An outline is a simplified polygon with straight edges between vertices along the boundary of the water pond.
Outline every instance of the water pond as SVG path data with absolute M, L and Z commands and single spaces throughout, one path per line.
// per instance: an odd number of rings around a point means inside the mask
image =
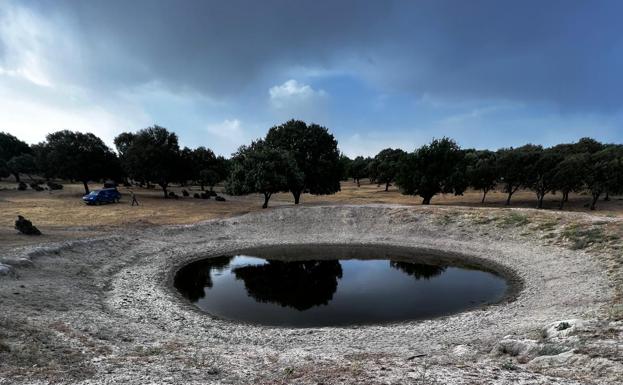
M 211 315 L 224 319 L 265 325 L 300 327 L 337 326 L 372 324 L 427 319 L 456 313 L 500 301 L 505 298 L 509 285 L 504 278 L 489 269 L 458 261 L 453 257 L 405 249 L 382 246 L 329 246 L 315 245 L 261 248 L 196 261 L 181 268 L 175 276 L 174 285 L 181 294 L 200 309 Z

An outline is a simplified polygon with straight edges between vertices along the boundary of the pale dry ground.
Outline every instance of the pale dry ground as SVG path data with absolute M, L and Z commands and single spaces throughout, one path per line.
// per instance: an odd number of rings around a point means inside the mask
M 191 197 L 177 199 L 163 199 L 161 190 L 134 188 L 141 206 L 130 207 L 128 188 L 119 188 L 123 195 L 121 203 L 101 206 L 86 206 L 80 199 L 84 192 L 82 184 L 65 184 L 64 190 L 38 192 L 31 190 L 17 192 L 15 182 L 0 181 L 0 248 L 37 243 L 54 242 L 67 239 L 76 239 L 104 234 L 112 230 L 142 228 L 156 225 L 189 224 L 217 218 L 224 218 L 249 212 L 261 210 L 262 197 L 256 194 L 242 197 L 232 197 L 225 195 L 227 202 L 219 202 L 192 198 L 192 194 L 201 190 L 195 186 L 190 188 Z M 421 198 L 402 195 L 394 186 L 387 192 L 381 187 L 366 181 L 359 187 L 351 181 L 342 182 L 342 191 L 332 195 L 322 196 L 302 195 L 301 205 L 338 204 L 385 204 L 420 205 Z M 470 190 L 462 196 L 440 195 L 433 198 L 432 204 L 498 208 L 503 208 L 507 194 L 499 192 L 490 192 L 484 205 L 480 203 L 482 193 Z M 598 210 L 590 214 L 610 217 L 623 217 L 623 200 L 613 197 L 609 202 L 599 201 Z M 33 222 L 43 233 L 42 237 L 20 236 L 13 228 L 17 215 L 22 215 Z M 535 206 L 535 193 L 528 191 L 519 191 L 513 196 L 512 207 L 522 207 L 531 208 Z M 572 195 L 564 210 L 590 212 L 584 206 L 589 200 L 588 196 Z M 293 204 L 292 195 L 285 193 L 273 195 L 268 208 Z M 545 202 L 546 209 L 557 209 L 559 196 L 549 195 Z M 169 189 L 181 195 L 182 188 L 176 186 Z M 91 188 L 99 188 L 101 185 L 91 184 Z M 216 191 L 223 192 L 219 186 Z
M 287 206 L 183 226 L 155 226 L 109 232 L 94 239 L 64 242 L 45 247 L 31 246 L 9 249 L 0 259 L 10 270 L 0 281 L 0 384 L 290 384 L 313 385 L 363 384 L 370 385 L 437 384 L 460 385 L 493 384 L 620 385 L 623 371 L 623 268 L 621 232 L 623 219 L 577 213 L 527 209 L 496 209 L 448 206 L 408 206 L 371 204 Z M 461 260 L 474 261 L 508 272 L 522 282 L 522 289 L 512 301 L 436 319 L 375 326 L 332 328 L 273 328 L 214 319 L 198 311 L 173 290 L 171 282 L 176 268 L 197 258 L 224 255 L 263 245 L 314 245 L 320 243 L 416 248 L 446 252 Z

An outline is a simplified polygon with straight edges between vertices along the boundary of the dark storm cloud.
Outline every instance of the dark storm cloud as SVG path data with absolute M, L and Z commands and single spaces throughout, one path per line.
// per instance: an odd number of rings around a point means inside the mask
M 285 80 L 283 73 L 294 66 L 343 71 L 389 90 L 460 99 L 499 99 L 551 103 L 565 110 L 615 110 L 621 107 L 620 91 L 623 87 L 623 42 L 620 24 L 623 1 L 420 1 L 416 2 L 354 1 L 285 1 L 58 1 L 25 3 L 42 12 L 64 14 L 82 49 L 80 60 L 87 70 L 82 74 L 86 80 L 104 87 L 133 85 L 156 81 L 172 88 L 188 88 L 207 95 L 232 95 L 262 81 L 278 85 Z

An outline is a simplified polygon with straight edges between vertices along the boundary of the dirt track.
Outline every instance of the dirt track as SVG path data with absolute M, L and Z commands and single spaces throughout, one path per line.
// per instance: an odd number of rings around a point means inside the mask
M 613 384 L 620 380 L 623 372 L 623 325 L 619 309 L 621 290 L 620 239 L 609 236 L 611 229 L 620 229 L 620 220 L 574 213 L 542 212 L 522 209 L 494 210 L 450 207 L 444 208 L 371 205 L 282 208 L 185 226 L 151 228 L 51 246 L 13 249 L 1 257 L 0 262 L 11 266 L 9 275 L 0 276 L 0 383 L 184 383 L 259 383 L 474 384 L 478 383 Z M 459 253 L 506 266 L 524 281 L 516 301 L 439 319 L 383 326 L 307 329 L 267 328 L 211 319 L 183 301 L 170 287 L 171 272 L 186 261 L 238 249 L 267 244 L 302 244 L 319 243 L 381 244 L 428 248 Z M 586 234 L 576 229 L 590 231 L 591 239 L 578 239 Z M 591 228 L 601 229 L 597 238 Z

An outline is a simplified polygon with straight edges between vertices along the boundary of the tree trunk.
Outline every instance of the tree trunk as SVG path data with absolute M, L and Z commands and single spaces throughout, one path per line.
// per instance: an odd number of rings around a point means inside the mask
M 201 191 L 205 191 L 204 184 L 205 183 L 201 183 L 200 185 Z
M 568 199 L 569 191 L 564 191 L 563 189 L 562 193 L 562 197 L 558 207 L 560 211 L 561 210 L 562 210 L 564 206 L 564 203 L 568 202 Z
M 509 206 L 511 202 L 511 198 L 513 194 L 513 192 L 509 192 L 507 198 L 505 205 L 508 206 Z
M 488 192 L 488 190 L 484 189 L 483 190 L 483 194 L 481 202 L 481 204 L 484 204 L 485 202 L 486 196 Z
M 358 178 L 356 180 L 357 186 L 359 189 L 360 185 L 360 179 Z
M 387 192 L 390 185 L 390 182 L 387 182 L 385 187 L 385 191 Z
M 89 194 L 90 192 L 87 181 L 83 181 L 83 185 L 85 190 L 85 194 Z
M 161 186 L 163 190 L 164 198 L 167 199 L 168 199 L 167 189 L 167 185 L 161 185 Z
M 597 202 L 601 194 L 601 192 L 597 192 L 599 193 L 593 193 L 592 196 L 593 197 L 591 202 L 590 209 L 591 210 L 595 210 L 596 206 L 596 202 Z
M 606 194 L 604 198 L 604 201 L 610 201 L 609 192 L 610 191 L 606 191 Z
M 542 209 L 543 207 L 544 192 L 537 192 L 537 209 Z
M 19 172 L 13 172 L 12 174 L 14 175 L 16 182 L 17 183 L 19 184 L 21 182 Z
M 271 193 L 264 193 L 264 204 L 262 206 L 263 210 L 264 209 L 268 207 L 268 202 L 271 196 Z
M 423 196 L 422 206 L 423 205 L 429 205 L 432 197 L 430 196 Z
M 301 192 L 302 191 L 293 191 L 292 193 L 294 197 L 294 201 L 297 206 L 299 203 Z

